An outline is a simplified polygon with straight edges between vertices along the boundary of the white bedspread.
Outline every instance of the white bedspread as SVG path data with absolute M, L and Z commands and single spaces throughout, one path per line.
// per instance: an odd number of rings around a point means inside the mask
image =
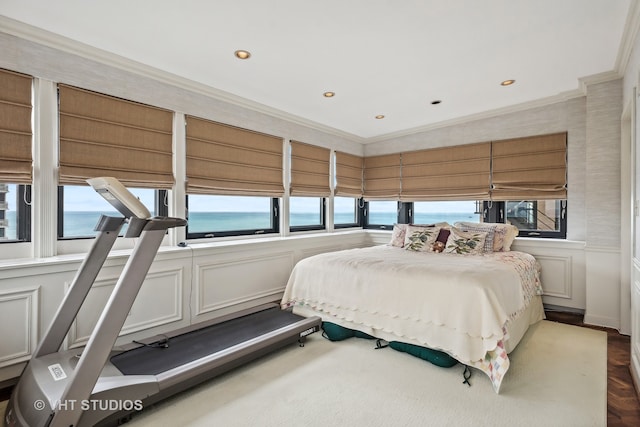
M 359 330 L 389 341 L 399 341 L 428 347 L 445 351 L 463 363 L 476 366 L 486 360 L 488 352 L 496 351 L 505 338 L 505 325 L 524 311 L 535 296 L 541 294 L 537 263 L 531 255 L 519 252 L 499 252 L 475 256 L 410 251 L 390 246 L 378 246 L 370 248 L 355 249 L 323 254 L 301 260 L 295 267 L 288 282 L 282 301 L 284 307 L 293 306 L 293 311 L 302 315 L 317 314 L 325 320 L 340 324 L 342 320 L 359 326 Z

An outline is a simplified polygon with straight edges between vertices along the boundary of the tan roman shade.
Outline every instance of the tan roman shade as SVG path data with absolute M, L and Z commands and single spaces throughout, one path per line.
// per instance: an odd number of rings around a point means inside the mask
M 170 188 L 174 183 L 172 153 L 172 131 L 173 113 L 167 110 L 65 85 L 59 85 L 60 109 L 60 169 L 59 180 L 60 184 L 85 184 L 85 179 L 100 176 L 114 176 L 126 185 L 143 188 Z
M 367 200 L 399 200 L 401 192 L 401 153 L 366 157 L 364 159 L 364 198 Z
M 489 198 L 490 188 L 491 143 L 483 143 L 453 146 L 402 153 L 402 185 L 401 200 L 405 201 L 454 200 L 484 200 Z
M 266 196 L 273 197 L 280 197 L 284 195 L 282 157 L 283 140 L 280 138 L 206 120 L 190 116 L 186 116 L 186 157 L 187 193 L 194 194 Z
M 492 200 L 528 200 L 551 199 L 563 199 L 567 197 L 566 173 L 567 161 L 566 143 L 567 137 L 566 133 L 555 134 L 529 137 L 492 142 Z
M 326 148 L 311 145 L 295 141 L 291 141 L 291 172 L 290 195 L 295 196 L 329 197 L 331 195 L 329 175 L 330 175 L 330 150 Z
M 337 196 L 341 196 L 359 198 L 363 196 L 363 157 L 336 151 L 336 178 L 337 182 L 334 194 Z
M 11 183 L 28 184 L 32 183 L 32 133 L 31 116 L 32 106 L 31 101 L 32 77 L 5 70 L 0 70 L 0 182 Z

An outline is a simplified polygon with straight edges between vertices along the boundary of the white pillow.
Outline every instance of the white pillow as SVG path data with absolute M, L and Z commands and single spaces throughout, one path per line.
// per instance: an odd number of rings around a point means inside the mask
M 391 246 L 403 248 L 405 239 L 407 224 L 394 224 L 390 244 Z

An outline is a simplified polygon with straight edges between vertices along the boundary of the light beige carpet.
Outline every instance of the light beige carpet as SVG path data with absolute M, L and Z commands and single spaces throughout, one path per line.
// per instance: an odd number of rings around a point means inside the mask
M 368 427 L 385 426 L 544 426 L 573 427 L 606 426 L 606 333 L 598 331 L 544 321 L 532 326 L 511 356 L 511 367 L 504 380 L 499 395 L 494 393 L 489 380 L 483 373 L 474 370 L 470 387 L 462 384 L 463 367 L 441 368 L 392 349 L 374 350 L 374 341 L 354 338 L 333 344 L 314 333 L 303 348 L 292 346 L 146 409 L 126 425 L 133 427 L 162 426 L 331 426 Z M 5 402 L 0 402 L 0 413 L 4 413 Z
M 367 426 L 544 426 L 581 427 L 606 425 L 606 333 L 598 331 L 545 321 L 532 326 L 511 357 L 511 367 L 505 378 L 499 395 L 494 393 L 489 380 L 482 372 L 474 370 L 470 387 L 462 383 L 463 367 L 441 368 L 390 348 L 377 350 L 373 341 L 354 338 L 333 344 L 314 333 L 303 348 L 292 346 L 165 401 L 140 413 L 128 425 L 132 427 L 155 426 Z

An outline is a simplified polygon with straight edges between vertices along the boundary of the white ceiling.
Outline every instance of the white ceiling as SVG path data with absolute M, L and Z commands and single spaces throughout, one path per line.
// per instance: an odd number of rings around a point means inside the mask
M 0 14 L 5 16 L 216 89 L 286 115 L 292 115 L 352 135 L 365 142 L 388 135 L 524 103 L 578 91 L 580 78 L 615 70 L 631 0 L 180 0 L 120 0 L 98 1 L 76 0 L 0 0 Z M 252 57 L 244 62 L 235 58 L 233 52 L 238 49 L 250 50 Z M 502 88 L 500 81 L 515 78 L 516 84 Z M 337 93 L 334 98 L 323 98 L 325 90 Z M 386 116 L 381 121 L 373 118 L 380 113 Z M 440 105 L 430 105 L 433 100 L 442 100 Z

